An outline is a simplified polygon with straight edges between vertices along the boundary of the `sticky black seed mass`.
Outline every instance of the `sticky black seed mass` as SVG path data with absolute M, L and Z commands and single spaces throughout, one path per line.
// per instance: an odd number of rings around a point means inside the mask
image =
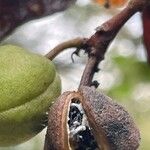
M 90 128 L 87 120 L 83 109 L 81 104 L 78 99 L 73 99 L 71 104 L 70 106 L 69 115 L 68 124 L 70 132 L 70 137 L 73 142 L 74 143 L 75 143 L 74 149 L 77 150 L 99 150 L 98 146 L 91 131 L 92 129 Z

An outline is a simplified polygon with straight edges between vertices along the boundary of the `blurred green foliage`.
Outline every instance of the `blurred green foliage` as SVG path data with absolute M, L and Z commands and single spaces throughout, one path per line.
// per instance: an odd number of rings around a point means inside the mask
M 133 57 L 118 57 L 112 58 L 115 66 L 116 67 L 121 71 L 121 81 L 113 86 L 112 87 L 111 89 L 107 91 L 109 96 L 116 100 L 120 103 L 126 107 L 126 108 L 132 115 L 136 121 L 136 123 L 140 130 L 141 134 L 141 143 L 140 150 L 149 150 L 150 148 L 150 134 L 149 130 L 150 126 L 150 95 L 149 93 L 150 89 L 145 89 L 150 87 L 150 65 L 146 62 L 139 61 L 137 58 L 132 56 Z M 141 88 L 136 92 L 135 92 L 137 88 L 141 84 Z M 147 88 L 144 88 L 145 84 Z
M 121 83 L 114 85 L 110 91 L 109 90 L 109 95 L 116 97 L 121 100 L 125 100 L 131 96 L 133 90 L 137 85 L 138 84 L 142 82 L 145 83 L 150 83 L 150 64 L 149 64 L 146 62 L 142 62 L 138 61 L 138 59 L 134 57 L 115 57 L 114 59 L 113 57 L 113 62 L 118 68 L 121 72 L 122 79 Z

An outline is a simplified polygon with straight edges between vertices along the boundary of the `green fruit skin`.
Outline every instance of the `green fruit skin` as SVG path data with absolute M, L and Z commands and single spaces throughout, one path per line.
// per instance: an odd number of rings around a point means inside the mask
M 0 46 L 0 146 L 4 147 L 5 146 L 9 146 L 19 144 L 28 140 L 34 136 L 38 133 L 44 128 L 43 124 L 45 123 L 46 117 L 46 113 L 49 107 L 56 98 L 60 95 L 61 91 L 61 81 L 58 74 L 57 74 L 54 66 L 51 61 L 42 56 L 28 52 L 25 50 L 19 47 L 11 45 Z

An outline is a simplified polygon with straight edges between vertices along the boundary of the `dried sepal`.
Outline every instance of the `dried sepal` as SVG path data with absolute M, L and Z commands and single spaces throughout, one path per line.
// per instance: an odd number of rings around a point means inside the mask
M 45 143 L 45 150 L 69 150 L 70 148 L 69 142 L 68 129 L 67 124 L 69 107 L 71 102 L 71 99 L 75 97 L 77 93 L 73 92 L 66 92 L 60 96 L 55 103 L 50 109 L 49 113 L 48 122 L 49 125 L 47 131 Z M 79 96 L 78 94 L 77 98 Z
M 99 139 L 99 133 L 102 131 L 100 130 L 104 131 L 107 138 L 107 142 L 110 144 L 111 150 L 135 150 L 138 148 L 140 140 L 140 135 L 139 131 L 134 122 L 132 118 L 124 108 L 115 102 L 105 95 L 97 91 L 93 88 L 87 87 L 82 87 L 81 90 L 82 93 L 84 98 L 83 105 L 86 114 L 89 122 L 93 128 L 98 130 L 92 130 L 96 132 L 94 132 L 95 138 L 96 136 L 98 141 L 102 139 Z

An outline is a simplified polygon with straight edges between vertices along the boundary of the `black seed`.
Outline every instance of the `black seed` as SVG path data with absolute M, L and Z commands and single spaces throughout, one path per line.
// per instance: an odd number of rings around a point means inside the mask
M 76 144 L 77 142 L 77 148 L 76 146 L 75 150 L 97 150 L 99 149 L 97 144 L 92 133 L 90 128 L 87 126 L 84 127 L 87 129 L 83 130 L 77 132 L 79 133 L 73 135 L 73 142 L 74 140 Z M 69 118 L 68 122 L 70 131 L 74 131 L 78 128 L 76 127 L 82 126 L 83 112 L 82 112 L 79 110 L 77 105 L 80 104 L 79 100 L 75 99 L 72 99 L 72 102 L 70 108 L 69 114 Z

